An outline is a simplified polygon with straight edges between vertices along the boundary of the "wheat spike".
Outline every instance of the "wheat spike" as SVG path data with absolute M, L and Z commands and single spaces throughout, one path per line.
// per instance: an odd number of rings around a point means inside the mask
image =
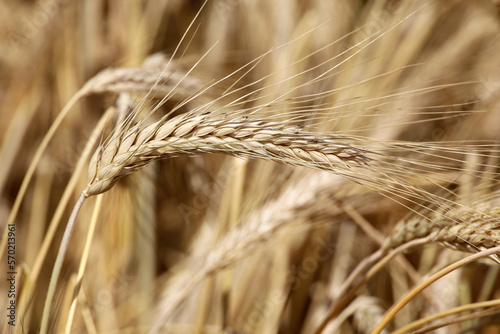
M 430 242 L 437 242 L 454 249 L 471 252 L 477 252 L 477 250 L 486 249 L 500 245 L 500 207 L 496 206 L 486 207 L 482 204 L 481 207 L 474 208 L 456 208 L 444 213 L 436 212 L 432 218 L 413 218 L 409 220 L 404 220 L 399 223 L 386 241 L 383 246 L 384 249 L 394 248 L 407 242 L 419 238 L 428 237 Z
M 184 77 L 185 73 L 167 68 L 152 68 L 144 66 L 137 68 L 112 68 L 104 70 L 88 81 L 82 90 L 85 94 L 115 92 L 113 93 L 132 92 L 136 92 L 147 93 L 152 91 L 156 97 L 162 97 L 171 93 L 172 88 L 175 87 L 175 93 L 184 98 L 196 91 L 202 88 L 201 82 L 192 76 Z
M 236 156 L 246 156 L 323 170 L 334 171 L 349 170 L 354 167 L 367 167 L 372 159 L 367 156 L 370 152 L 350 144 L 348 138 L 318 137 L 297 127 L 288 126 L 281 123 L 243 118 L 233 119 L 209 113 L 194 115 L 187 113 L 173 118 L 167 121 L 161 120 L 141 128 L 137 125 L 131 127 L 127 130 L 121 131 L 111 138 L 108 143 L 98 148 L 89 165 L 89 184 L 85 192 L 86 196 L 95 195 L 109 190 L 119 178 L 144 166 L 154 159 L 177 156 L 183 154 L 212 153 L 224 153 Z

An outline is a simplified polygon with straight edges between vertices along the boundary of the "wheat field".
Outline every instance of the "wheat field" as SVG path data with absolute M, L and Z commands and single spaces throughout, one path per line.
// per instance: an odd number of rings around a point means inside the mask
M 24 1 L 0 1 L 0 133 L 0 211 L 2 278 L 0 289 L 1 333 L 315 333 L 500 333 L 500 2 L 493 0 L 407 0 L 303 0 L 127 0 L 42 0 Z

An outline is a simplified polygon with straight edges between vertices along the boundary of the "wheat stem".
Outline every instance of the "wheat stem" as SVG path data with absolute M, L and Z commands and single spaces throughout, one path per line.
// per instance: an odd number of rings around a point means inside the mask
M 430 333 L 438 329 L 443 327 L 461 323 L 465 330 L 462 332 L 467 332 L 467 329 L 472 329 L 476 327 L 474 325 L 470 326 L 467 324 L 471 323 L 471 320 L 478 320 L 474 323 L 480 322 L 480 320 L 486 321 L 487 317 L 492 316 L 498 315 L 500 310 L 500 306 L 492 307 L 491 308 L 460 316 L 447 320 L 442 320 L 434 324 L 424 327 L 412 332 L 412 334 L 419 334 Z
M 408 294 L 395 305 L 386 315 L 373 331 L 372 334 L 380 334 L 382 331 L 398 312 L 420 292 L 434 282 L 440 278 L 461 267 L 467 264 L 475 261 L 482 258 L 491 256 L 496 254 L 500 252 L 500 246 L 498 246 L 493 248 L 482 251 L 467 257 L 456 262 L 442 269 L 417 286 Z
M 77 92 L 65 106 L 61 112 L 52 124 L 39 146 L 26 172 L 9 216 L 8 221 L 5 228 L 7 232 L 8 224 L 14 224 L 26 192 L 33 175 L 44 152 L 50 141 L 58 128 L 75 103 L 86 93 L 85 88 L 83 88 L 78 92 Z M 0 246 L 0 257 L 3 257 L 3 253 L 7 244 L 7 239 L 8 233 L 4 232 Z
M 78 214 L 84 202 L 87 197 L 83 191 L 77 200 L 69 218 L 59 249 L 54 265 L 44 306 L 44 311 L 43 311 L 40 334 L 45 334 L 47 333 L 50 309 L 56 288 L 58 279 L 68 247 L 71 236 L 73 232 Z
M 402 334 L 411 332 L 422 325 L 438 319 L 462 312 L 467 311 L 484 308 L 491 308 L 500 306 L 500 299 L 496 299 L 483 302 L 471 303 L 472 304 L 463 305 L 429 316 L 425 318 L 420 319 L 413 322 L 392 332 L 391 334 Z

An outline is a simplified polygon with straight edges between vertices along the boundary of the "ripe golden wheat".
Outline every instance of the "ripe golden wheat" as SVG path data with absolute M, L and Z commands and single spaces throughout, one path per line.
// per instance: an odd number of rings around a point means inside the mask
M 115 2 L 111 1 L 67 2 L 56 9 L 34 39 L 16 46 L 23 52 L 18 54 L 5 47 L 0 61 L 7 74 L 20 79 L 1 85 L 6 134 L 0 153 L 0 216 L 18 228 L 18 322 L 14 332 L 82 332 L 305 333 L 367 333 L 393 319 L 388 310 L 436 271 L 461 254 L 425 246 L 433 242 L 478 256 L 500 245 L 498 110 L 498 60 L 500 21 L 491 1 L 268 1 L 172 1 Z M 458 312 L 463 300 L 470 299 L 469 309 L 498 306 L 498 270 L 490 259 L 465 267 L 445 291 L 425 291 L 394 319 L 394 328 L 416 327 L 434 311 L 443 319 L 448 310 Z M 18 20 L 2 20 L 1 32 L 21 31 L 15 26 L 48 13 L 38 10 L 52 1 L 0 2 L 3 11 L 19 10 Z M 450 321 L 462 322 L 455 332 L 466 331 L 468 324 L 487 330 L 495 320 L 479 313 L 476 323 L 458 316 Z M 58 226 L 74 196 L 82 189 L 60 244 Z M 32 159 L 29 150 L 22 151 L 23 143 L 41 143 Z M 24 54 L 40 59 L 39 71 Z M 54 121 L 51 113 L 69 101 Z M 448 321 L 434 324 L 455 329 Z M 5 234 L 0 251 L 5 252 Z

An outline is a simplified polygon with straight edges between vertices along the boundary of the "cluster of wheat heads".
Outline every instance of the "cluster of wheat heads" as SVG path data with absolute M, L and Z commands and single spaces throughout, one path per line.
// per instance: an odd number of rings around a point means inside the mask
M 16 333 L 46 332 L 89 333 L 349 333 L 433 331 L 491 333 L 498 329 L 498 248 L 500 244 L 499 129 L 499 21 L 494 1 L 294 1 L 243 0 L 96 2 L 45 1 L 26 3 L 3 1 L 1 12 L 17 12 L 3 21 L 5 51 L 1 59 L 10 82 L 2 81 L 2 141 L 0 179 L 2 224 L 16 224 L 17 251 L 16 327 L 1 321 L 2 331 Z M 69 213 L 80 192 L 77 208 L 86 200 L 78 215 Z M 4 260 L 7 233 L 3 235 L 0 251 Z M 69 218 L 70 227 L 63 236 L 63 222 Z M 6 298 L 8 288 L 2 284 L 0 293 Z

